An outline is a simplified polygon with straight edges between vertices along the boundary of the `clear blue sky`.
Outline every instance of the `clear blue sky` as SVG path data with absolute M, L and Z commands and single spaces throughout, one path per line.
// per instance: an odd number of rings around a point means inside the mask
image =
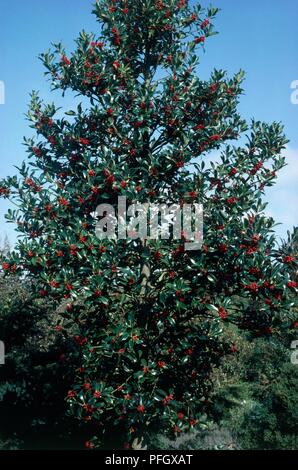
M 298 0 L 214 0 L 211 4 L 222 9 L 215 23 L 220 34 L 209 39 L 207 43 L 206 54 L 202 55 L 200 71 L 202 78 L 207 78 L 213 67 L 225 69 L 231 74 L 242 68 L 246 71 L 245 94 L 241 100 L 240 109 L 243 116 L 248 119 L 252 117 L 262 120 L 270 121 L 274 120 L 283 121 L 290 143 L 286 153 L 289 165 L 283 172 L 277 186 L 269 192 L 267 197 L 269 204 L 268 212 L 284 224 L 277 232 L 282 235 L 297 222 L 298 192 L 297 188 L 298 170 L 298 106 L 291 103 L 290 98 L 291 92 L 290 85 L 293 80 L 298 80 L 297 20 L 298 14 Z M 62 102 L 58 94 L 50 93 L 47 81 L 43 76 L 43 68 L 37 57 L 39 53 L 48 49 L 51 42 L 62 41 L 70 52 L 74 46 L 73 40 L 83 28 L 87 31 L 98 31 L 98 26 L 91 12 L 92 0 L 1 0 L 0 5 L 1 22 L 0 37 L 0 80 L 6 84 L 6 100 L 4 105 L 0 105 L 0 178 L 16 172 L 12 165 L 19 165 L 25 156 L 22 140 L 22 136 L 32 134 L 24 117 L 31 89 L 37 89 L 45 100 L 61 103 L 67 108 L 71 106 L 71 95 Z M 8 207 L 7 203 L 0 200 L 0 237 L 7 233 L 10 239 L 14 242 L 13 226 L 4 223 L 4 213 Z M 208 7 L 209 3 L 202 0 L 201 4 Z

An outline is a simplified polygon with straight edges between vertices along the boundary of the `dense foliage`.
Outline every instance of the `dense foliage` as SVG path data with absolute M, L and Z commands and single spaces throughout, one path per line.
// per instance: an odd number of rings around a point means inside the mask
M 17 277 L 9 281 L 0 278 L 0 338 L 5 344 L 5 365 L 0 365 L 0 412 L 1 416 L 0 433 L 0 448 L 49 447 L 59 442 L 58 436 L 65 447 L 70 431 L 70 425 L 65 418 L 65 396 L 75 374 L 75 352 L 70 344 L 61 340 L 54 328 L 55 311 L 50 303 L 32 298 L 30 286 L 26 285 L 22 280 Z
M 53 330 L 55 312 L 41 304 L 32 308 L 33 301 L 23 283 L 17 279 L 12 283 L 2 279 L 0 283 L 0 334 L 9 347 L 6 359 L 7 368 L 0 366 L 0 449 L 39 449 L 43 448 L 74 449 L 82 448 L 84 440 L 90 433 L 86 426 L 74 426 L 72 420 L 65 417 L 64 396 L 74 376 L 75 351 L 59 339 L 58 333 Z M 292 340 L 297 338 L 294 328 L 281 337 L 251 339 L 229 327 L 225 332 L 229 339 L 238 345 L 238 353 L 225 360 L 213 373 L 213 389 L 207 414 L 197 427 L 195 432 L 181 434 L 176 441 L 154 433 L 149 436 L 149 448 L 166 449 L 297 449 L 297 425 L 296 400 L 298 383 L 297 366 L 290 363 L 290 345 Z M 114 433 L 104 445 L 115 449 L 120 443 L 121 436 Z
M 9 211 L 7 219 L 16 222 L 20 237 L 16 250 L 1 264 L 5 275 L 27 274 L 36 295 L 61 306 L 55 329 L 79 351 L 77 374 L 67 396 L 71 412 L 79 419 L 96 427 L 95 438 L 87 442 L 87 447 L 97 446 L 97 440 L 115 424 L 126 433 L 126 447 L 156 429 L 175 435 L 194 428 L 205 416 L 213 386 L 212 371 L 226 355 L 237 352 L 237 347 L 223 334 L 226 324 L 232 324 L 256 336 L 270 336 L 289 328 L 294 320 L 293 298 L 296 282 L 292 274 L 297 262 L 291 244 L 281 254 L 275 247 L 274 220 L 265 216 L 262 197 L 266 188 L 274 183 L 277 173 L 286 163 L 281 154 L 287 142 L 281 124 L 247 123 L 236 113 L 243 77 L 242 71 L 230 79 L 222 70 L 215 70 L 207 82 L 198 77 L 198 54 L 214 31 L 212 23 L 217 9 L 204 10 L 198 5 L 191 8 L 186 0 L 152 1 L 99 0 L 93 9 L 101 25 L 99 37 L 82 32 L 77 41 L 77 48 L 69 57 L 61 44 L 41 57 L 51 80 L 53 89 L 72 90 L 81 96 L 82 102 L 75 110 L 61 112 L 52 104 L 45 105 L 36 92 L 32 94 L 28 118 L 37 135 L 25 141 L 31 162 L 20 167 L 18 177 L 9 177 L 0 183 L 0 194 L 19 204 L 19 211 Z M 95 234 L 94 210 L 102 202 L 112 203 L 117 213 L 117 202 L 120 195 L 130 201 L 176 203 L 198 202 L 204 205 L 204 244 L 201 250 L 186 252 L 182 233 L 181 240 L 148 240 L 132 237 L 122 240 L 99 240 Z M 204 166 L 209 151 L 222 149 L 220 161 Z M 242 137 L 242 146 L 235 142 Z

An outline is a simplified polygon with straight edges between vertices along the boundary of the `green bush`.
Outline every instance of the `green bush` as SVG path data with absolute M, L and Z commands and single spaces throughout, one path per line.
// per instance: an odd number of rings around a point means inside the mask
M 55 445 L 59 447 L 59 434 L 64 436 L 60 438 L 66 445 L 67 437 L 70 431 L 65 415 L 65 402 L 64 398 L 74 375 L 75 354 L 71 350 L 69 345 L 54 329 L 56 314 L 55 310 L 50 303 L 38 300 L 33 300 L 30 287 L 16 276 L 8 281 L 0 277 L 0 339 L 4 341 L 6 350 L 5 365 L 0 366 L 0 446 L 7 448 L 23 447 L 30 448 Z
M 252 343 L 242 338 L 243 348 L 235 358 L 228 364 L 223 365 L 222 370 L 217 372 L 221 379 L 213 397 L 211 414 L 216 421 L 220 422 L 230 430 L 242 449 L 298 449 L 298 437 L 297 433 L 298 425 L 297 397 L 298 393 L 298 367 L 290 362 L 291 351 L 290 346 L 295 335 L 289 334 L 282 339 L 269 340 L 257 339 Z
M 230 78 L 223 70 L 214 70 L 207 81 L 200 78 L 197 67 L 203 44 L 214 36 L 214 21 L 218 10 L 178 0 L 163 2 L 140 0 L 114 3 L 98 0 L 93 11 L 100 24 L 99 36 L 82 31 L 70 56 L 60 42 L 40 57 L 54 89 L 77 94 L 82 102 L 75 109 L 67 110 L 45 102 L 33 91 L 27 117 L 36 134 L 24 140 L 30 163 L 24 162 L 16 174 L 0 181 L 0 195 L 13 201 L 19 208 L 5 215 L 10 222 L 16 222 L 19 235 L 16 251 L 3 261 L 1 271 L 7 276 L 18 274 L 31 280 L 36 294 L 52 300 L 53 305 L 69 304 L 58 314 L 61 339 L 52 338 L 45 332 L 50 316 L 44 303 L 13 299 L 4 321 L 4 338 L 8 345 L 7 365 L 2 385 L 3 397 L 12 405 L 16 399 L 31 410 L 37 405 L 39 421 L 46 414 L 48 427 L 63 412 L 65 395 L 75 420 L 91 425 L 87 448 L 97 447 L 105 434 L 116 426 L 126 448 L 159 429 L 172 438 L 198 426 L 212 410 L 213 369 L 237 350 L 225 332 L 225 326 L 230 323 L 257 336 L 279 335 L 293 318 L 292 293 L 297 286 L 292 276 L 298 262 L 290 246 L 284 254 L 277 253 L 273 219 L 265 214 L 264 190 L 274 184 L 278 172 L 286 165 L 283 151 L 288 141 L 280 123 L 245 122 L 238 113 L 244 75 L 242 70 Z M 201 249 L 188 250 L 189 232 L 185 225 L 176 232 L 170 226 L 167 239 L 142 233 L 140 219 L 132 231 L 125 226 L 125 238 L 118 232 L 119 240 L 98 229 L 111 221 L 103 217 L 97 225 L 94 215 L 98 206 L 107 203 L 118 217 L 118 197 L 126 197 L 129 206 L 132 202 L 174 205 L 181 208 L 192 203 L 204 205 L 204 243 Z M 220 159 L 205 165 L 209 152 L 221 150 Z M 246 388 L 235 395 L 236 380 L 228 392 L 239 402 Z M 81 366 L 67 391 L 76 358 Z M 60 364 L 61 345 L 71 351 Z M 247 358 L 243 357 L 240 365 L 247 366 Z M 38 341 L 38 328 L 44 331 Z M 234 143 L 242 136 L 241 146 Z

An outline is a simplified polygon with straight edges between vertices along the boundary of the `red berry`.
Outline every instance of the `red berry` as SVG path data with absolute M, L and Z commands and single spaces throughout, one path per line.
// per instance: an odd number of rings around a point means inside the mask
M 205 36 L 200 36 L 202 37 L 198 37 L 194 39 L 195 44 L 202 43 L 204 43 L 206 38 Z
M 205 127 L 205 125 L 201 124 L 197 124 L 194 128 L 194 130 L 203 130 Z
M 205 19 L 201 24 L 201 28 L 204 29 L 209 25 L 210 21 L 207 19 Z
M 228 317 L 228 313 L 227 312 L 223 307 L 219 307 L 219 315 L 221 319 L 226 319 Z
M 111 175 L 107 177 L 106 180 L 107 184 L 112 185 L 115 181 L 115 177 L 112 175 Z
M 227 202 L 228 205 L 232 205 L 236 203 L 237 202 L 237 198 L 235 197 L 230 197 L 232 198 L 228 198 L 226 202 Z
M 86 441 L 85 444 L 85 448 L 89 449 L 93 449 L 95 447 L 94 443 L 93 443 L 90 441 Z
M 65 55 L 62 55 L 61 60 L 64 65 L 70 65 L 71 62 L 70 61 Z
M 84 138 L 80 138 L 79 141 L 82 145 L 86 145 L 84 146 L 90 145 L 90 143 L 89 139 Z
M 189 425 L 192 427 L 196 425 L 197 424 L 197 420 L 193 419 L 189 419 Z
M 244 286 L 244 288 L 251 291 L 251 292 L 255 292 L 258 291 L 259 287 L 257 284 L 258 283 L 253 282 L 249 284 Z
M 227 252 L 228 248 L 226 244 L 221 244 L 219 247 L 220 254 L 221 253 L 223 254 Z
M 283 262 L 286 264 L 289 264 L 293 262 L 294 260 L 295 262 L 295 257 L 291 256 L 286 256 L 283 258 Z
M 43 154 L 42 153 L 41 150 L 37 147 L 33 147 L 32 150 L 35 155 L 39 157 Z
M 121 64 L 119 64 L 121 63 L 117 60 L 113 62 L 113 68 L 117 70 L 119 69 Z
M 287 284 L 288 287 L 291 288 L 296 288 L 297 287 L 297 283 L 294 281 L 289 281 Z

